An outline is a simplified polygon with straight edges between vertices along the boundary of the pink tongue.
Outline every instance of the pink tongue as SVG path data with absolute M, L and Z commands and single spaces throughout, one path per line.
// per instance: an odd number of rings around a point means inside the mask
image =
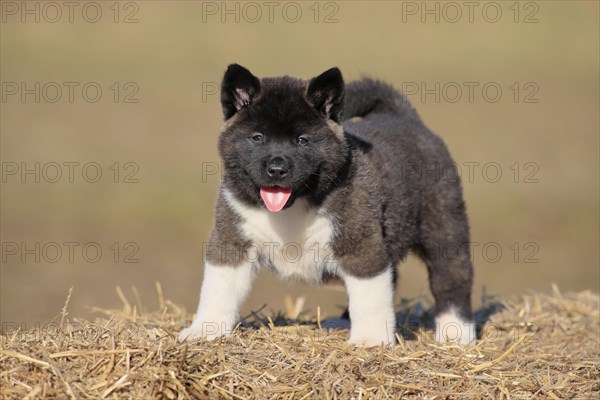
M 277 212 L 283 209 L 289 198 L 292 192 L 290 188 L 279 188 L 261 187 L 260 194 L 265 204 L 269 211 L 273 212 Z

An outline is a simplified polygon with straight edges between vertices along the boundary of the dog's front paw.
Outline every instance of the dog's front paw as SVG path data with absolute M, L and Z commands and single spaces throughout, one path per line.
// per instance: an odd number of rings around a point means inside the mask
M 183 341 L 188 340 L 188 341 L 201 339 L 208 340 L 213 340 L 222 336 L 229 336 L 233 329 L 230 325 L 225 322 L 206 322 L 194 321 L 191 326 L 185 328 L 179 333 L 178 340 Z
M 178 341 L 192 340 L 196 339 L 201 338 L 201 330 L 200 332 L 196 331 L 191 326 L 181 330 L 178 336 Z

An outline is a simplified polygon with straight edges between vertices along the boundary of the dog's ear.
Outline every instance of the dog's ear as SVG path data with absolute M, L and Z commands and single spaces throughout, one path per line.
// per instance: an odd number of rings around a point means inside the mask
M 235 113 L 248 106 L 252 103 L 253 98 L 257 95 L 260 90 L 260 80 L 252 74 L 249 70 L 238 64 L 230 64 L 226 71 L 221 86 L 221 101 L 223 113 L 226 120 L 232 117 Z
M 343 110 L 344 90 L 344 81 L 340 70 L 336 66 L 324 72 L 320 75 L 310 80 L 308 85 L 307 94 L 308 99 L 315 108 L 327 118 L 339 123 L 340 116 Z

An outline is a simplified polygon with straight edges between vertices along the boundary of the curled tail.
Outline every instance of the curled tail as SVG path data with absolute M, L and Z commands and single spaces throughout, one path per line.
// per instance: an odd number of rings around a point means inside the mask
M 399 116 L 408 117 L 419 118 L 417 113 L 405 96 L 390 85 L 381 81 L 368 78 L 364 78 L 360 80 L 352 82 L 346 85 L 344 110 L 342 119 L 347 120 L 355 117 L 359 117 L 363 118 L 370 114 L 377 113 L 393 113 Z

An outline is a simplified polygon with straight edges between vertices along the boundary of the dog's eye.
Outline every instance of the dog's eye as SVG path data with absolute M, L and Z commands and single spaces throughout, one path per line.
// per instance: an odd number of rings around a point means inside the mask
M 256 143 L 262 143 L 264 139 L 264 136 L 262 134 L 258 133 L 251 136 L 251 140 Z
M 298 136 L 296 140 L 296 142 L 300 145 L 306 145 L 308 142 L 309 141 L 307 137 L 305 136 Z

